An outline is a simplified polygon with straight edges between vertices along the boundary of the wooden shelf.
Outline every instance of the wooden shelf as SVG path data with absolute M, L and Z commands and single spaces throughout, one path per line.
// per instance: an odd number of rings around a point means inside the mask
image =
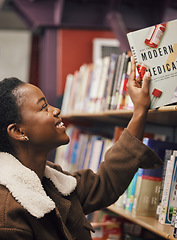
M 133 111 L 134 110 L 108 110 L 108 111 L 97 113 L 85 113 L 85 112 L 69 114 L 67 115 L 63 115 L 62 118 L 72 122 L 73 121 L 84 121 L 82 120 L 94 122 L 96 121 L 117 124 L 127 124 L 132 115 Z M 161 125 L 165 125 L 177 127 L 177 105 L 173 105 L 171 106 L 161 107 L 157 109 L 153 110 L 149 110 L 147 120 L 148 123 L 151 123 Z
M 114 204 L 107 208 L 111 211 L 133 222 L 156 234 L 166 239 L 176 240 L 177 239 L 173 237 L 173 233 L 174 229 L 172 226 L 168 225 L 160 224 L 157 219 L 150 217 L 145 217 L 141 216 L 133 215 L 130 213 L 119 207 L 118 207 Z

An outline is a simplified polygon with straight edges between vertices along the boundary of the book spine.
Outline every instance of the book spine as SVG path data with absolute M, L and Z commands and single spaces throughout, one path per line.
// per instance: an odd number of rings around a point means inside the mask
M 170 194 L 170 198 L 169 205 L 167 213 L 168 213 L 168 218 L 167 218 L 171 224 L 171 225 L 175 225 L 174 224 L 173 214 L 175 214 L 177 206 L 176 188 L 177 186 L 177 157 L 175 157 L 175 162 L 173 170 L 172 182 L 171 185 Z
M 139 168 L 138 171 L 136 186 L 135 191 L 134 199 L 133 204 L 132 213 L 136 214 L 136 209 L 138 204 L 138 200 L 141 188 L 141 184 L 142 180 L 143 169 L 141 168 Z
M 163 191 L 161 205 L 161 209 L 159 215 L 159 222 L 162 224 L 166 223 L 165 222 L 165 218 L 167 210 L 167 206 L 169 194 L 170 184 L 171 184 L 172 170 L 172 161 L 169 160 L 167 164 L 166 174 L 165 178 Z
M 171 224 L 171 226 L 174 226 L 175 224 L 177 211 L 177 207 L 174 207 L 173 210 Z
M 128 210 L 130 212 L 132 212 L 134 199 L 136 186 L 138 174 L 138 171 L 137 171 L 133 178 L 132 183 L 130 195 L 130 198 Z
M 163 168 L 162 179 L 160 191 L 159 198 L 159 203 L 158 205 L 156 215 L 157 213 L 157 218 L 158 218 L 161 212 L 162 195 L 163 193 L 165 178 L 167 170 L 167 164 L 169 159 L 170 161 L 171 154 L 172 156 L 173 150 L 171 149 L 166 149 L 165 151 L 164 164 Z
M 111 98 L 113 90 L 113 86 L 115 79 L 116 69 L 118 56 L 114 54 L 112 54 L 111 57 L 110 61 L 110 65 L 108 75 L 107 93 L 105 97 L 106 97 L 106 101 L 105 110 L 109 109 L 111 104 Z
M 119 77 L 121 70 L 120 71 L 123 55 L 124 54 L 120 54 L 119 56 L 118 54 L 118 57 L 116 69 L 116 73 L 115 80 L 113 88 L 113 91 L 111 99 L 111 105 L 110 109 L 116 109 L 117 104 L 116 103 L 116 92 L 118 92 L 119 86 L 118 87 L 119 83 L 119 78 L 121 77 Z
M 103 139 L 99 137 L 95 137 L 95 139 L 93 141 L 92 146 L 93 144 L 92 149 L 92 154 L 91 154 L 88 166 L 92 171 L 96 173 L 98 170 L 99 166 L 102 153 L 103 145 Z
M 65 88 L 63 97 L 61 111 L 63 115 L 67 114 L 70 96 L 71 90 L 73 79 L 73 74 L 68 74 L 66 80 Z
M 162 224 L 171 224 L 171 219 L 169 219 L 170 203 L 170 195 L 173 175 L 174 167 L 175 166 L 177 161 L 176 157 L 177 151 L 174 151 L 173 154 L 167 164 L 167 172 L 165 177 L 164 188 L 162 198 L 161 212 L 159 216 L 159 222 Z M 171 166 L 168 166 L 169 165 Z
M 138 61 L 136 53 L 136 50 L 133 38 L 130 32 L 128 35 L 127 33 L 127 36 L 129 43 L 131 51 L 136 63 L 136 65 Z
M 102 59 L 97 59 L 97 60 L 94 65 L 93 73 L 93 77 L 90 91 L 90 99 L 88 111 L 89 112 L 91 113 L 95 111 L 96 103 L 98 96 L 98 91 L 100 83 L 101 75 L 102 71 L 103 63 Z M 78 91 L 80 91 L 80 89 L 78 86 Z
M 100 112 L 102 110 L 102 106 L 104 102 L 104 94 L 105 86 L 107 78 L 109 68 L 110 60 L 110 56 L 108 56 L 103 58 L 103 66 L 101 76 L 100 83 L 98 91 L 98 96 L 95 108 L 95 112 Z

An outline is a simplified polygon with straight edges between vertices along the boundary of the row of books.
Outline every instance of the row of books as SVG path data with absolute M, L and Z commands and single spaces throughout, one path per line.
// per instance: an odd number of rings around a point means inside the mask
M 68 136 L 69 135 L 70 139 L 70 143 L 67 145 L 61 146 L 57 148 L 55 158 L 55 162 L 59 164 L 66 170 L 70 172 L 72 172 L 79 169 L 85 169 L 89 168 L 93 170 L 95 172 L 97 172 L 99 165 L 104 159 L 104 155 L 106 151 L 113 143 L 113 139 L 107 137 L 101 136 L 97 134 L 93 134 L 88 132 L 84 132 L 78 128 L 72 126 L 68 126 L 67 131 Z
M 164 162 L 164 166 L 156 169 L 143 169 L 139 168 L 126 191 L 116 203 L 117 206 L 122 207 L 127 211 L 133 213 L 131 214 L 158 218 L 159 223 L 165 224 L 169 224 L 174 225 L 176 217 L 177 203 L 177 173 L 176 169 L 177 165 L 177 143 L 169 142 L 147 138 L 142 139 L 145 144 L 156 152 Z
M 103 59 L 97 59 L 95 63 L 83 64 L 80 69 L 75 71 L 74 74 L 68 74 L 66 81 L 64 94 L 62 104 L 61 111 L 63 115 L 69 114 L 77 112 L 88 112 L 90 113 L 99 112 L 111 109 L 111 110 L 118 109 L 132 109 L 133 105 L 127 92 L 126 85 L 128 80 L 128 76 L 130 71 L 130 56 L 126 53 L 118 54 L 111 54 L 111 56 L 104 57 Z

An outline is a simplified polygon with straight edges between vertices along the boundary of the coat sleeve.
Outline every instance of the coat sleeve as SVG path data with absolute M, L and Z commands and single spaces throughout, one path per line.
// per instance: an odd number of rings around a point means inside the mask
M 98 171 L 96 174 L 89 170 L 81 170 L 73 174 L 77 179 L 78 184 L 76 189 L 77 193 L 85 214 L 87 214 L 93 211 L 101 209 L 108 206 L 116 201 L 123 193 L 126 189 L 130 183 L 134 175 L 137 171 L 139 167 L 144 168 L 157 168 L 163 164 L 161 160 L 157 155 L 157 154 L 132 135 L 125 129 L 119 139 L 106 153 L 104 162 L 101 163 Z

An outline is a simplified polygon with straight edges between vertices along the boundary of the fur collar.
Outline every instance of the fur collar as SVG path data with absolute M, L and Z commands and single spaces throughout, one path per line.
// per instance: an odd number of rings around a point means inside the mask
M 55 203 L 47 195 L 43 188 L 41 182 L 36 173 L 23 165 L 18 161 L 15 157 L 8 153 L 0 152 L 0 184 L 1 184 L 8 188 L 12 195 L 16 200 L 18 202 L 32 215 L 38 218 L 44 217 L 44 214 L 48 213 L 55 208 Z M 77 184 L 76 180 L 73 176 L 66 175 L 48 166 L 47 165 L 44 174 L 44 176 L 52 181 L 56 188 L 65 196 L 69 195 L 75 188 Z

